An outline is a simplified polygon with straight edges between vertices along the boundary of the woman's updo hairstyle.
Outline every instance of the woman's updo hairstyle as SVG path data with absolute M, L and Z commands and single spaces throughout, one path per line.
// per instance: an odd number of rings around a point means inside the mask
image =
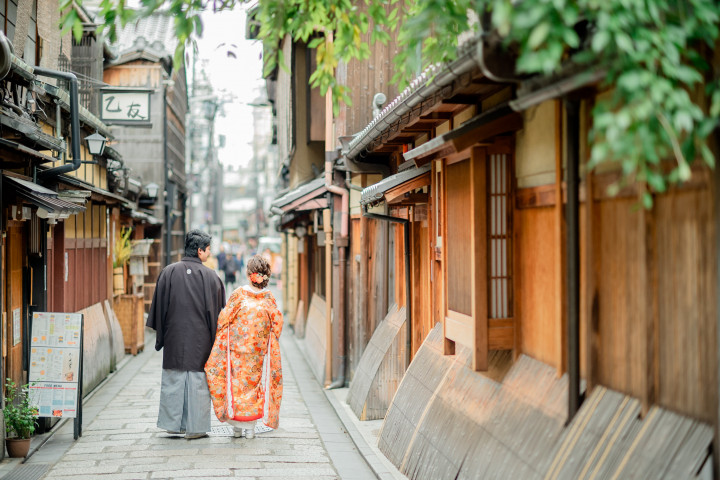
M 247 275 L 252 285 L 261 289 L 266 287 L 270 281 L 271 269 L 269 263 L 262 255 L 256 255 L 249 259 L 247 266 Z

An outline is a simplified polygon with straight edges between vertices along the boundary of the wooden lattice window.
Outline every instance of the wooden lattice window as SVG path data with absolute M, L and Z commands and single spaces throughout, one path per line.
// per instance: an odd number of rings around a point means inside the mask
M 513 314 L 512 290 L 512 210 L 510 200 L 511 181 L 510 170 L 510 155 L 506 153 L 498 153 L 488 155 L 488 200 L 489 216 L 488 234 L 489 254 L 488 262 L 489 278 L 489 319 L 504 319 L 511 318 Z
M 446 160 L 442 170 L 444 189 L 441 205 L 443 224 L 441 232 L 443 238 L 442 255 L 444 274 L 444 333 L 446 340 L 445 353 L 454 353 L 454 342 L 460 342 L 473 350 L 473 368 L 485 371 L 488 367 L 488 351 L 512 349 L 514 344 L 512 240 L 513 236 L 512 217 L 512 150 L 509 144 L 499 144 L 486 147 L 473 147 L 466 158 L 461 156 Z

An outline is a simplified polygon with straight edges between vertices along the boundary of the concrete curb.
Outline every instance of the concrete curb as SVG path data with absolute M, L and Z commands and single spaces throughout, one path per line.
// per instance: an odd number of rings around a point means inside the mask
M 384 421 L 380 420 L 360 422 L 345 401 L 349 388 L 343 388 L 323 391 L 353 441 L 377 477 L 382 480 L 407 480 L 406 476 L 401 473 L 384 455 L 377 446 L 377 436 L 372 433 L 373 425 L 378 431 Z
M 383 420 L 360 422 L 345 401 L 348 389 L 346 388 L 328 390 L 323 388 L 323 392 L 351 439 L 353 443 L 377 478 L 381 480 L 408 480 L 405 476 L 384 456 L 377 446 L 377 436 L 373 434 L 373 430 L 379 430 Z M 291 336 L 298 350 L 309 364 L 309 360 L 300 341 L 293 333 Z

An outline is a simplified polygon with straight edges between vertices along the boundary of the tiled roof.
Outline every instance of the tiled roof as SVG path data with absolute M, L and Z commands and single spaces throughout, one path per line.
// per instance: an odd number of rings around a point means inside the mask
M 416 78 L 391 102 L 359 133 L 350 141 L 347 152 L 343 152 L 350 158 L 354 158 L 364 152 L 367 147 L 385 131 L 389 128 L 413 107 L 434 95 L 460 75 L 471 70 L 478 65 L 475 56 L 480 37 L 472 37 L 458 48 L 458 57 L 455 61 L 443 64 L 439 63 L 430 65 Z
M 160 58 L 173 55 L 178 43 L 174 33 L 172 16 L 167 12 L 157 12 L 148 17 L 139 19 L 122 27 L 118 26 L 117 41 L 111 46 L 119 58 L 129 53 L 140 52 L 145 52 Z

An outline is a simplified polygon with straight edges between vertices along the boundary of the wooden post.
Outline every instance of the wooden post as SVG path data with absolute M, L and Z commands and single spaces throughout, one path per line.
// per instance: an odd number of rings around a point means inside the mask
M 640 215 L 641 246 L 643 258 L 642 276 L 644 276 L 644 291 L 640 292 L 645 295 L 643 307 L 646 327 L 644 344 L 645 350 L 644 354 L 646 384 L 643 391 L 642 404 L 642 416 L 646 415 L 651 406 L 655 403 L 660 374 L 659 369 L 659 308 L 657 295 L 658 291 L 658 277 L 656 255 L 656 237 L 654 211 L 643 208 Z
M 325 283 L 326 297 L 326 346 L 325 387 L 329 386 L 332 382 L 332 227 L 330 209 L 323 209 L 323 227 L 325 234 L 325 271 L 326 279 Z
M 488 328 L 488 277 L 487 256 L 488 252 L 487 241 L 487 193 L 486 189 L 487 163 L 487 155 L 484 149 L 475 147 L 472 151 L 470 162 L 472 209 L 470 224 L 472 228 L 471 243 L 473 276 L 472 303 L 472 315 L 475 321 L 474 329 L 475 333 L 473 353 L 473 368 L 477 371 L 488 371 L 488 347 L 489 343 Z
M 562 100 L 555 100 L 555 168 L 556 172 L 555 187 L 555 234 L 556 258 L 555 281 L 555 314 L 557 329 L 556 335 L 557 371 L 558 378 L 567 370 L 567 361 L 565 348 L 566 336 L 566 284 L 565 280 L 566 262 L 566 231 L 565 218 L 563 210 L 563 152 L 562 148 L 563 132 Z
M 716 292 L 715 296 L 716 328 L 716 398 L 716 414 L 714 425 L 713 460 L 714 478 L 720 477 L 720 167 L 715 165 L 711 193 L 715 226 L 714 228 L 716 260 L 715 288 Z M 716 158 L 720 152 L 720 130 L 716 127 L 714 137 L 714 151 Z
M 580 409 L 580 361 L 579 357 L 580 277 L 579 224 L 579 138 L 580 102 L 576 99 L 565 99 L 565 105 L 568 128 L 567 135 L 567 201 L 566 210 L 567 232 L 567 337 L 568 387 L 568 424 Z

